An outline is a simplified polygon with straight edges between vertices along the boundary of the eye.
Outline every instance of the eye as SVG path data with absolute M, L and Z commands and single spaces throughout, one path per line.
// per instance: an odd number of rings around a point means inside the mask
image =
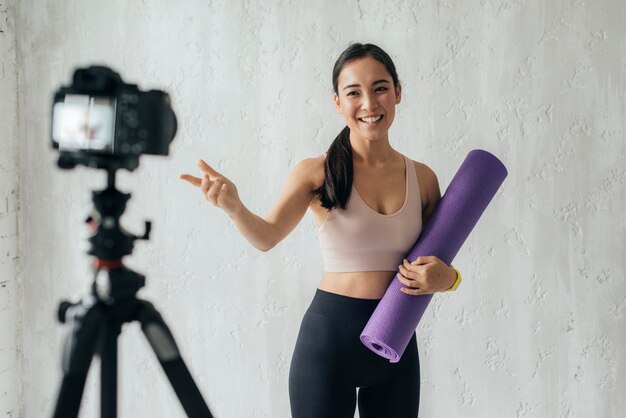
M 351 91 L 347 93 L 347 96 L 356 95 L 358 95 L 358 92 L 356 91 Z
M 374 90 L 377 92 L 383 92 L 388 90 L 388 88 L 383 86 L 379 87 Z

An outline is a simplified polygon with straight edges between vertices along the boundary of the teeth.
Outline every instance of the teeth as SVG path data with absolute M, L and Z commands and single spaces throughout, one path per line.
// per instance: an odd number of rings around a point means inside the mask
M 382 117 L 382 115 L 378 115 L 380 116 L 372 117 L 363 118 L 359 119 L 367 123 L 373 123 L 381 119 Z

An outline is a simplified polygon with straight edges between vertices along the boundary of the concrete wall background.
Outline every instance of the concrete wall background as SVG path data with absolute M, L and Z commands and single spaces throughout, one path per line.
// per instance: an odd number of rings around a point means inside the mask
M 142 296 L 154 302 L 170 325 L 198 384 L 218 417 L 288 417 L 287 375 L 299 324 L 319 280 L 322 266 L 312 218 L 308 214 L 295 232 L 269 254 L 259 253 L 240 237 L 226 216 L 204 202 L 199 193 L 176 178 L 179 173 L 194 170 L 196 158 L 204 158 L 236 182 L 242 197 L 252 210 L 263 215 L 278 196 L 287 173 L 301 159 L 322 153 L 343 125 L 331 104 L 331 69 L 335 59 L 350 41 L 377 42 L 395 59 L 405 93 L 391 135 L 392 144 L 402 152 L 433 167 L 444 190 L 469 149 L 484 148 L 500 156 L 510 171 L 507 181 L 455 261 L 466 277 L 459 293 L 436 296 L 418 330 L 422 372 L 421 417 L 623 417 L 626 413 L 624 240 L 626 184 L 624 134 L 626 55 L 626 4 L 618 0 L 533 2 L 522 0 L 308 2 L 284 1 L 91 2 L 22 0 L 13 14 L 3 1 L 0 12 L 3 67 L 10 70 L 12 29 L 17 40 L 19 129 L 15 124 L 15 79 L 2 73 L 1 162 L 3 167 L 1 197 L 8 197 L 9 209 L 2 219 L 3 276 L 8 277 L 7 289 L 0 289 L 2 323 L 10 338 L 3 341 L 1 387 L 7 389 L 8 408 L 28 418 L 48 415 L 53 407 L 60 375 L 61 326 L 54 321 L 59 300 L 86 294 L 91 281 L 82 222 L 90 208 L 90 191 L 104 186 L 104 174 L 81 168 L 65 173 L 55 168 L 55 153 L 48 148 L 51 91 L 69 81 L 74 67 L 103 62 L 119 71 L 126 81 L 171 92 L 180 127 L 169 158 L 145 157 L 136 173 L 119 175 L 118 188 L 134 194 L 122 224 L 139 234 L 144 218 L 154 221 L 152 241 L 139 243 L 126 264 L 149 277 Z M 120 403 L 124 416 L 183 417 L 183 412 L 135 323 L 127 327 L 120 342 Z M 90 374 L 83 404 L 83 416 L 99 416 L 97 373 Z M 16 265 L 14 212 L 19 208 L 19 259 Z M 12 155 L 19 148 L 19 202 L 11 190 L 18 190 Z M 15 381 L 20 356 L 22 352 L 21 380 Z
M 20 409 L 21 387 L 20 382 L 21 372 L 20 368 L 21 352 L 19 341 L 21 340 L 21 285 L 18 275 L 19 262 L 18 241 L 19 186 L 18 181 L 18 114 L 16 41 L 15 20 L 15 6 L 13 1 L 0 1 L 0 55 L 2 59 L 0 66 L 0 415 L 8 417 L 18 417 L 21 413 Z

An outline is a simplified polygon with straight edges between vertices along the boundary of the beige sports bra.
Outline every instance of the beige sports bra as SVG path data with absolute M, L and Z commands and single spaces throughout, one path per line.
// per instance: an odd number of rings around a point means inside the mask
M 330 272 L 393 271 L 397 271 L 398 266 L 416 241 L 422 231 L 422 213 L 420 191 L 413 162 L 405 156 L 406 190 L 404 204 L 397 212 L 387 215 L 379 213 L 367 205 L 353 185 L 345 210 L 340 208 L 331 209 L 325 221 L 318 228 L 319 241 L 322 253 L 325 271 Z

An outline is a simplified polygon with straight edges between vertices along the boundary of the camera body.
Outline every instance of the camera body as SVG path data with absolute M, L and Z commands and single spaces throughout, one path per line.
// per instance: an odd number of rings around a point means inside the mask
M 170 144 L 176 134 L 177 122 L 167 93 L 158 90 L 140 91 L 137 85 L 124 83 L 118 73 L 107 67 L 101 66 L 92 66 L 87 68 L 79 68 L 74 72 L 72 85 L 61 87 L 54 95 L 52 115 L 52 146 L 62 152 L 68 169 L 79 163 L 101 166 L 102 161 L 127 160 L 136 161 L 141 154 L 168 155 Z M 90 157 L 98 160 L 99 164 L 89 164 Z

